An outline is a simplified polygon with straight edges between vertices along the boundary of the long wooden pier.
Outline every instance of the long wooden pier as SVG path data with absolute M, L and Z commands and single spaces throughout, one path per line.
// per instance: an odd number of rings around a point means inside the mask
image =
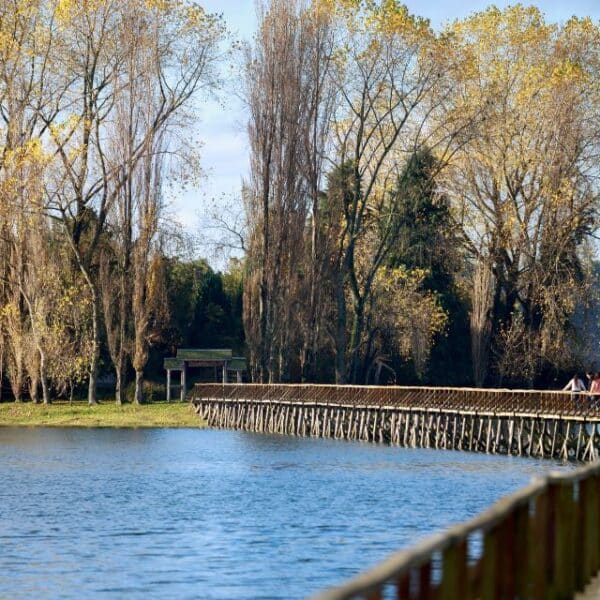
M 261 384 L 197 384 L 190 394 L 197 413 L 212 427 L 288 435 L 321 437 L 383 443 L 400 446 L 459 450 L 568 460 L 597 461 L 600 451 L 600 409 L 596 408 L 595 400 L 586 394 L 573 395 L 569 392 L 452 388 Z

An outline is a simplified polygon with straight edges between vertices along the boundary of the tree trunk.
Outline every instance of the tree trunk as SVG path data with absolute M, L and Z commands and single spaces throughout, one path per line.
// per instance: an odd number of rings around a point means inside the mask
M 314 186 L 312 195 L 313 201 L 311 239 L 311 247 L 310 258 L 311 262 L 310 281 L 309 313 L 307 331 L 301 356 L 302 382 L 314 381 L 316 373 L 316 358 L 318 311 L 318 279 L 319 267 L 318 269 L 319 258 L 317 255 L 319 212 L 318 207 L 318 186 Z
M 37 377 L 32 377 L 30 380 L 29 385 L 30 397 L 31 401 L 35 404 L 40 404 L 39 395 L 39 381 Z
M 49 391 L 47 375 L 46 370 L 46 364 L 45 353 L 42 351 L 40 351 L 40 379 L 42 391 L 43 404 L 47 405 L 51 403 Z
M 99 326 L 99 316 L 98 295 L 94 285 L 91 284 L 91 280 L 89 280 L 89 285 L 92 297 L 92 352 L 89 371 L 88 394 L 88 405 L 94 405 L 98 404 L 97 391 L 97 382 L 100 353 Z
M 260 286 L 259 314 L 260 340 L 260 375 L 261 383 L 267 383 L 269 375 L 269 366 L 270 340 L 267 339 L 269 330 L 268 314 L 269 310 L 268 301 L 268 273 L 267 273 L 269 258 L 269 187 L 268 176 L 265 181 L 263 192 L 263 216 L 262 239 L 261 277 Z
M 350 360 L 351 368 L 350 383 L 354 384 L 358 384 L 361 376 L 360 359 L 360 347 L 364 324 L 364 303 L 360 300 L 354 302 L 354 311 L 350 341 Z
M 125 376 L 124 371 L 124 357 L 120 356 L 115 366 L 116 385 L 115 386 L 115 401 L 117 405 L 123 405 Z
M 336 324 L 335 347 L 335 375 L 337 384 L 346 384 L 346 364 L 345 360 L 346 344 L 346 335 L 347 315 L 345 294 L 344 285 L 344 278 L 341 272 L 338 272 L 336 279 L 336 301 L 337 309 Z
M 135 377 L 135 386 L 134 403 L 137 405 L 142 405 L 144 400 L 143 395 L 143 370 L 136 370 Z
M 22 402 L 22 396 L 24 383 L 23 382 L 23 370 L 22 361 L 19 356 L 15 356 L 15 362 L 17 363 L 15 367 L 15 378 L 11 377 L 10 381 L 13 394 L 16 403 Z

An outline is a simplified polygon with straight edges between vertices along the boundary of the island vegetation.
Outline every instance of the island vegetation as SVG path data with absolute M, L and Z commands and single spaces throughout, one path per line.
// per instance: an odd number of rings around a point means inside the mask
M 258 29 L 251 43 L 234 42 L 220 17 L 184 0 L 6 0 L 0 7 L 0 387 L 1 398 L 45 403 L 86 395 L 88 404 L 97 405 L 99 377 L 111 374 L 111 400 L 141 404 L 152 380 L 160 382 L 163 358 L 179 346 L 229 347 L 248 358 L 250 379 L 261 382 L 424 383 L 437 385 L 548 386 L 572 368 L 590 368 L 598 347 L 598 163 L 600 136 L 600 27 L 589 18 L 574 18 L 561 24 L 547 22 L 539 8 L 517 5 L 502 10 L 492 7 L 438 30 L 395 0 L 263 0 L 258 3 Z M 231 92 L 224 73 L 233 58 L 247 110 L 250 169 L 237 201 L 215 219 L 221 247 L 237 247 L 241 253 L 222 274 L 191 254 L 189 240 L 171 217 L 169 200 L 173 187 L 199 184 L 199 143 L 190 136 L 203 98 Z M 29 407 L 2 409 L 6 419 L 43 413 Z M 63 405 L 55 419 L 77 419 L 72 405 Z

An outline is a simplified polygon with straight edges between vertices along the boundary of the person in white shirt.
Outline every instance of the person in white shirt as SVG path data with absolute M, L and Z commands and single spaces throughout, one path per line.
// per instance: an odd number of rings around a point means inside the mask
M 577 372 L 570 381 L 566 385 L 563 389 L 563 391 L 572 391 L 571 398 L 575 403 L 577 408 L 579 408 L 579 393 L 586 391 L 586 386 L 583 380 Z

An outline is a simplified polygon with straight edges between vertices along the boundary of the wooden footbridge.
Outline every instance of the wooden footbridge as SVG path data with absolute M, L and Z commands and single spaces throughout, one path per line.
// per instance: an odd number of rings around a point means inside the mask
M 598 458 L 600 449 L 600 408 L 596 408 L 596 400 L 585 393 L 461 388 L 388 387 L 370 386 L 227 384 L 197 384 L 191 392 L 192 401 L 198 414 L 212 427 L 238 429 L 257 432 L 387 443 L 400 446 L 446 449 L 568 460 L 593 461 Z
M 308 385 L 206 385 L 196 385 L 191 396 L 197 411 L 211 426 L 290 435 L 313 436 L 387 443 L 403 446 L 490 452 L 533 457 L 593 461 L 598 458 L 600 411 L 590 395 L 559 392 L 438 388 L 326 386 Z M 408 600 L 553 600 L 598 598 L 599 585 L 576 597 L 600 570 L 600 461 L 566 473 L 552 474 L 535 480 L 531 485 L 503 499 L 478 516 L 396 554 L 347 583 L 318 595 L 314 600 L 389 599 Z

